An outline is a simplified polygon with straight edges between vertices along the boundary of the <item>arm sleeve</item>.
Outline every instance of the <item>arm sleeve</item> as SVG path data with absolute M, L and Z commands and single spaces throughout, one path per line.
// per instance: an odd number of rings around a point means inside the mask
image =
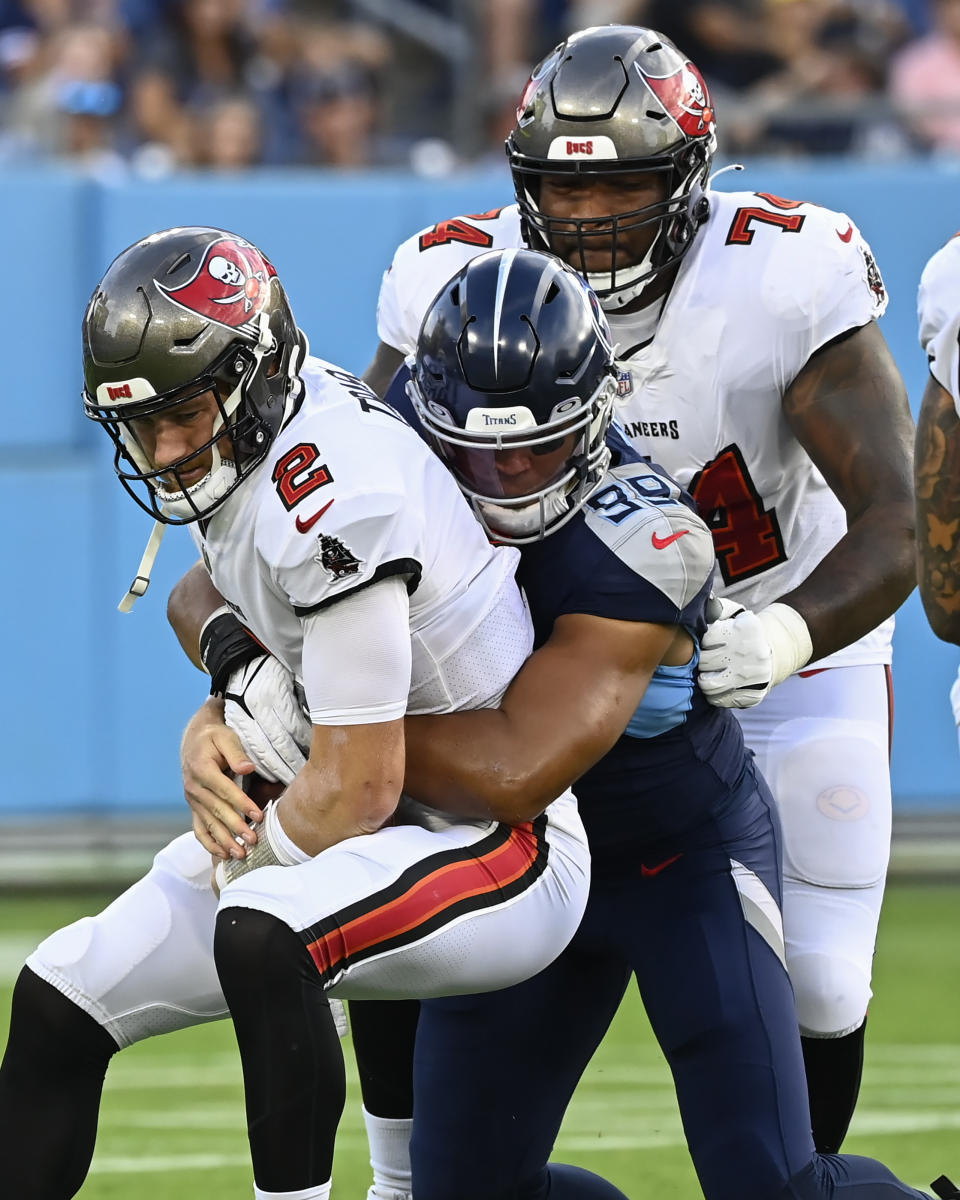
M 303 632 L 302 671 L 309 715 L 312 724 L 329 725 L 373 724 L 404 717 L 410 687 L 412 659 L 407 588 L 397 577 L 383 580 L 302 620 Z
M 781 390 L 786 390 L 815 352 L 843 334 L 861 327 L 883 315 L 889 299 L 879 268 L 868 243 L 846 214 L 804 204 L 805 222 L 802 231 L 794 235 L 766 230 L 771 251 L 767 261 L 761 284 L 768 329 Z

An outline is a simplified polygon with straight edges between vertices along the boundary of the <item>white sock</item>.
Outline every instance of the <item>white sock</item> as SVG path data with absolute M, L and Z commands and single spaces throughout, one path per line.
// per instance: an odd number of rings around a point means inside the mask
M 255 1200 L 329 1200 L 332 1180 L 318 1186 L 301 1190 L 286 1192 L 280 1192 L 266 1191 L 254 1185 L 254 1192 Z
M 413 1121 L 406 1118 L 381 1118 L 373 1115 L 363 1108 L 363 1115 L 370 1151 L 370 1160 L 373 1171 L 373 1184 L 369 1191 L 367 1200 L 397 1200 L 411 1196 L 412 1186 L 409 1145 Z

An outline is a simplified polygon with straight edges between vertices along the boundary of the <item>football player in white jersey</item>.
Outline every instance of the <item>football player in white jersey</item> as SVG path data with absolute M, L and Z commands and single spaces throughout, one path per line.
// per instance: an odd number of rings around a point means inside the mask
M 0 1129 L 4 1190 L 20 1200 L 62 1200 L 79 1190 L 92 1155 L 103 1075 L 114 1051 L 150 1035 L 231 1015 L 238 1033 L 257 1197 L 326 1198 L 329 1194 L 334 1138 L 345 1095 L 343 1060 L 327 997 L 423 997 L 483 991 L 520 982 L 549 964 L 573 936 L 585 906 L 590 866 L 585 835 L 569 790 L 538 815 L 514 824 L 452 818 L 416 805 L 397 812 L 404 772 L 403 716 L 496 704 L 532 647 L 532 624 L 514 579 L 517 551 L 491 547 L 449 474 L 411 428 L 348 372 L 310 356 L 273 266 L 250 242 L 214 228 L 183 228 L 156 233 L 119 254 L 98 286 L 84 317 L 85 410 L 114 439 L 116 472 L 131 495 L 161 524 L 187 524 L 220 593 L 249 630 L 302 685 L 312 728 L 307 760 L 278 800 L 268 807 L 249 855 L 238 849 L 217 867 L 218 899 L 210 883 L 210 853 L 189 833 L 162 849 L 148 875 L 101 913 L 54 933 L 30 956 L 15 989 L 10 1035 L 0 1075 Z M 145 566 L 130 594 L 143 592 L 150 565 Z
M 442 283 L 483 249 L 528 246 L 553 250 L 586 276 L 599 295 L 619 347 L 621 424 L 633 444 L 689 488 L 712 531 L 722 574 L 720 617 L 704 637 L 700 686 L 714 703 L 737 708 L 746 738 L 777 799 L 784 832 L 784 927 L 807 1068 L 816 1145 L 824 1153 L 839 1149 L 858 1094 L 872 961 L 889 848 L 891 809 L 889 765 L 891 618 L 915 583 L 911 473 L 912 424 L 905 389 L 876 322 L 887 305 L 886 291 L 870 248 L 847 215 L 764 192 L 718 193 L 709 187 L 717 124 L 706 86 L 695 66 L 654 30 L 608 25 L 575 33 L 537 66 L 523 94 L 508 148 L 517 204 L 440 222 L 401 244 L 383 281 L 378 310 L 380 345 L 365 378 L 381 395 L 416 339 L 423 313 Z
M 929 360 L 930 373 L 922 401 L 917 428 L 915 470 L 918 575 L 919 588 L 927 618 L 937 637 L 960 645 L 960 575 L 957 568 L 958 520 L 960 513 L 960 296 L 960 235 L 956 235 L 932 256 L 922 274 L 918 296 L 919 337 Z M 959 697 L 954 698 L 955 712 L 960 708 Z

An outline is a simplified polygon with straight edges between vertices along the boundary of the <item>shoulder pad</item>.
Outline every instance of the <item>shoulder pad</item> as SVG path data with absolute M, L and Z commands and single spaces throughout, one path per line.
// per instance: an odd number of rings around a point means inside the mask
M 397 570 L 393 563 L 417 560 L 424 518 L 417 482 L 431 452 L 406 422 L 351 374 L 320 360 L 310 359 L 303 376 L 307 388 L 301 409 L 278 438 L 265 465 L 264 499 L 258 511 L 256 538 L 257 554 L 296 609 L 314 608 Z
M 683 499 L 680 486 L 662 474 L 652 472 L 646 464 L 629 463 L 611 470 L 602 484 L 592 493 L 583 510 L 588 528 L 632 571 L 654 585 L 681 611 L 695 598 L 712 576 L 716 564 L 712 536 L 703 521 Z
M 731 266 L 730 251 L 742 248 L 742 266 L 758 277 L 764 307 L 783 317 L 806 317 L 822 321 L 828 317 L 843 330 L 856 327 L 880 316 L 887 309 L 887 293 L 874 256 L 862 233 L 848 215 L 813 203 L 788 199 L 764 192 L 711 193 L 711 203 L 718 201 L 711 222 L 715 237 L 728 248 L 724 261 Z

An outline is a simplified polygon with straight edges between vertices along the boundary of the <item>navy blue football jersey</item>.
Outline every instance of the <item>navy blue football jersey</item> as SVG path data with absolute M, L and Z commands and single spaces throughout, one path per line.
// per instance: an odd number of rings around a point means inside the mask
M 632 620 L 685 627 L 698 643 L 706 624 L 706 609 L 716 561 L 710 531 L 696 514 L 691 497 L 658 466 L 639 455 L 614 424 L 607 435 L 613 463 L 579 514 L 543 541 L 522 546 L 517 578 L 528 599 L 535 631 L 535 647 L 547 642 L 559 616 L 576 613 L 618 620 Z M 641 845 L 670 837 L 701 822 L 741 782 L 747 760 L 738 723 L 729 711 L 708 705 L 696 685 L 697 649 L 687 665 L 659 667 L 625 732 L 612 749 L 574 785 L 594 856 L 623 858 L 626 865 Z M 404 388 L 409 373 L 400 369 L 385 397 L 423 436 L 423 430 Z

